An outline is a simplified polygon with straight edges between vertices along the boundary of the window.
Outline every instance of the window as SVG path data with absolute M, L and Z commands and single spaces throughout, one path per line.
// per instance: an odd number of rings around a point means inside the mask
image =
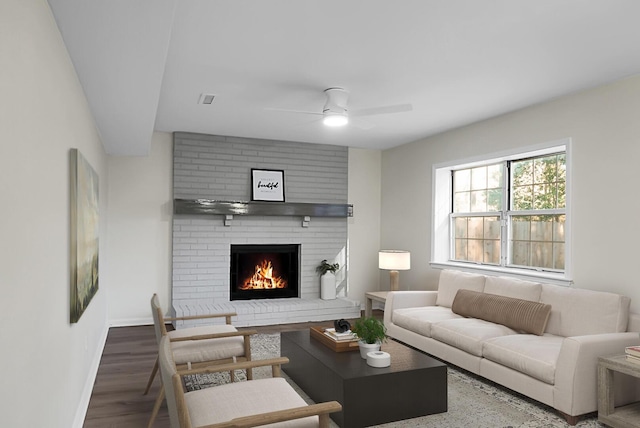
M 562 145 L 454 165 L 434 168 L 434 207 L 442 207 L 434 210 L 433 263 L 456 264 L 474 269 L 485 269 L 514 272 L 526 276 L 547 276 L 560 279 L 568 279 L 568 205 L 567 142 Z M 448 207 L 447 211 L 443 210 L 444 202 Z

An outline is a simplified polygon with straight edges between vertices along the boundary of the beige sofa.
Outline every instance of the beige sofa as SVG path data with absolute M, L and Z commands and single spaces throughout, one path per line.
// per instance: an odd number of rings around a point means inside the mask
M 562 413 L 570 424 L 576 424 L 578 416 L 597 410 L 597 357 L 622 353 L 625 346 L 640 344 L 640 333 L 635 330 L 640 324 L 640 316 L 629 314 L 630 298 L 616 294 L 523 281 L 511 278 L 479 275 L 444 269 L 441 273 L 437 291 L 402 291 L 390 292 L 385 303 L 384 319 L 389 336 L 452 364 L 488 379 L 552 407 Z M 619 400 L 629 402 L 636 393 L 629 383 L 616 392 Z M 457 293 L 461 289 L 471 291 Z

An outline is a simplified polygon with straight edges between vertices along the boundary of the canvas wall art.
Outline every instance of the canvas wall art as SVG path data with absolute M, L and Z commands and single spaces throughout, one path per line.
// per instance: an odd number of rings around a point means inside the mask
M 97 173 L 77 149 L 71 149 L 71 193 L 70 197 L 71 227 L 71 255 L 70 323 L 77 323 L 98 289 L 99 266 L 99 190 Z

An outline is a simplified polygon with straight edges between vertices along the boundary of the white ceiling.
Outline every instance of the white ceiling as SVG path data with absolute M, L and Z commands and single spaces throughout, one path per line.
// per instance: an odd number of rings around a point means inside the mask
M 85 91 L 107 152 L 114 155 L 147 155 L 153 131 L 181 131 L 385 149 L 583 89 L 640 73 L 640 0 L 350 0 L 262 0 L 48 0 Z M 350 91 L 350 110 L 409 103 L 413 106 L 412 112 L 367 116 L 366 121 L 353 119 L 346 128 L 325 128 L 315 115 L 278 111 L 284 109 L 321 112 L 325 101 L 323 89 L 338 86 Z M 217 95 L 211 106 L 197 103 L 202 93 Z

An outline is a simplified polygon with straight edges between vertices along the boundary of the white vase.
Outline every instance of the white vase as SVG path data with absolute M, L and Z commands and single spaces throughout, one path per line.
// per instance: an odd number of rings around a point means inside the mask
M 373 344 L 369 344 L 363 341 L 358 341 L 361 358 L 365 359 L 366 361 L 367 357 L 367 353 L 380 350 L 381 346 L 381 342 L 377 342 Z
M 336 281 L 335 274 L 331 272 L 328 272 L 320 277 L 320 284 L 321 288 L 320 291 L 320 295 L 321 299 L 326 300 L 332 300 L 336 298 Z

